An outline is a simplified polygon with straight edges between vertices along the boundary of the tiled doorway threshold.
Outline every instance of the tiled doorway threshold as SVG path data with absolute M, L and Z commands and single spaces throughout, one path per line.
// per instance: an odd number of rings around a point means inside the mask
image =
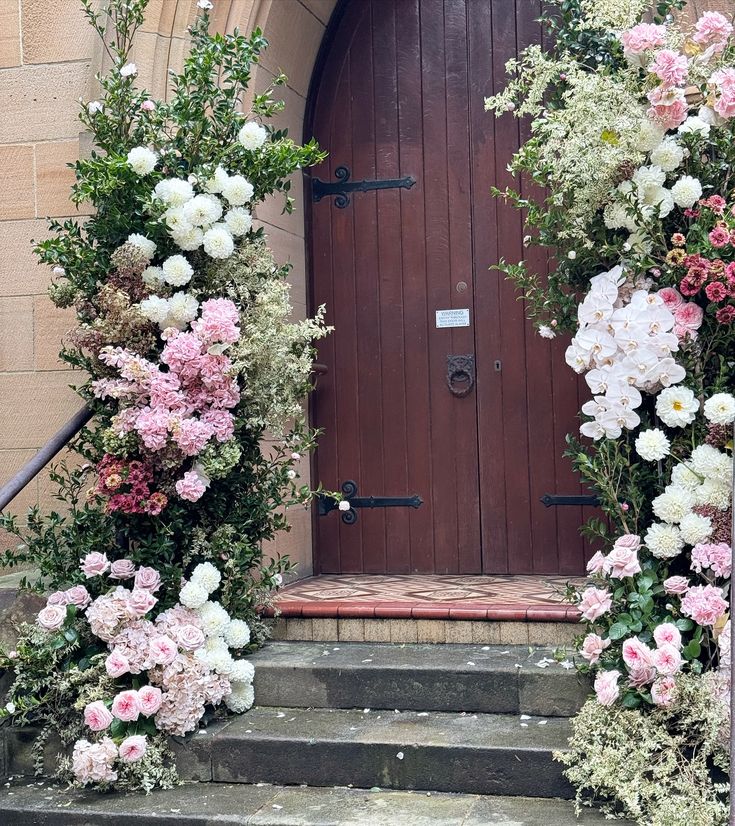
M 366 575 L 316 575 L 287 586 L 277 595 L 276 606 L 282 617 L 316 618 L 457 620 L 535 622 L 580 622 L 579 610 L 561 601 L 568 582 L 581 583 L 583 579 L 554 576 Z

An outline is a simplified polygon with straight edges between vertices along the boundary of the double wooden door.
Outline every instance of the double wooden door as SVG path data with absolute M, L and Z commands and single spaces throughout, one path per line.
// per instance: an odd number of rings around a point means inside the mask
M 579 484 L 563 456 L 565 434 L 575 430 L 581 400 L 576 376 L 563 362 L 563 341 L 546 342 L 533 333 L 513 286 L 491 267 L 502 258 L 544 268 L 538 253 L 524 249 L 522 216 L 489 195 L 491 186 L 518 185 L 505 169 L 521 137 L 519 124 L 510 114 L 499 119 L 484 111 L 484 97 L 504 86 L 506 61 L 539 36 L 540 3 L 529 0 L 345 0 L 328 37 L 311 93 L 307 129 L 330 154 L 326 162 L 311 170 L 308 184 L 311 306 L 325 305 L 335 332 L 319 347 L 319 361 L 328 366 L 312 398 L 312 423 L 323 430 L 315 460 L 315 477 L 329 490 L 354 480 L 358 496 L 422 497 L 423 505 L 355 510 L 357 521 L 348 525 L 337 511 L 315 518 L 315 561 L 319 572 L 412 573 L 580 573 L 585 551 L 577 529 L 583 518 L 580 507 L 545 508 L 539 498 L 547 493 L 579 493 Z M 331 184 L 346 183 L 342 195 Z

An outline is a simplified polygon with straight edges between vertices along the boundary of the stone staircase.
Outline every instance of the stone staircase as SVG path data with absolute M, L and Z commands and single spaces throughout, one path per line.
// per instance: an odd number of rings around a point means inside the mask
M 506 824 L 512 826 L 565 826 L 603 823 L 603 817 L 591 811 L 576 821 L 569 798 L 573 793 L 551 753 L 566 746 L 569 720 L 589 691 L 575 672 L 554 661 L 552 649 L 515 646 L 325 642 L 274 642 L 255 655 L 257 706 L 247 714 L 216 723 L 205 731 L 174 744 L 181 777 L 200 783 L 146 797 L 61 791 L 27 777 L 0 792 L 0 823 L 86 826 L 97 823 L 143 826 L 154 823 L 244 823 L 262 826 L 397 826 Z M 27 773 L 27 744 L 20 733 L 6 743 L 7 774 Z

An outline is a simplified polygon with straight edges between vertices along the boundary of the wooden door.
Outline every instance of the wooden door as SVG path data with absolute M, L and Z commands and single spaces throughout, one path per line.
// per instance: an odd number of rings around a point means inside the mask
M 321 573 L 580 573 L 585 551 L 576 530 L 582 519 L 581 508 L 547 509 L 538 501 L 544 493 L 579 493 L 579 485 L 562 456 L 565 433 L 576 430 L 580 402 L 576 377 L 563 362 L 563 343 L 542 341 L 530 329 L 512 285 L 489 267 L 501 258 L 544 263 L 524 249 L 521 216 L 490 197 L 490 187 L 512 183 L 505 168 L 520 139 L 518 123 L 509 116 L 498 121 L 483 109 L 483 98 L 503 86 L 505 61 L 538 36 L 539 3 L 529 0 L 346 0 L 337 14 L 315 76 L 306 128 L 330 154 L 328 160 L 310 172 L 310 300 L 312 308 L 324 304 L 336 332 L 321 344 L 318 359 L 327 366 L 312 400 L 312 422 L 323 430 L 314 465 L 315 477 L 329 490 L 354 480 L 360 496 L 422 497 L 423 506 L 360 509 L 355 524 L 345 524 L 336 511 L 316 518 L 315 565 Z M 383 188 L 347 192 L 345 200 L 321 185 L 346 180 L 380 182 Z M 461 372 L 448 381 L 448 357 L 474 357 L 474 384 Z M 469 326 L 437 327 L 437 310 L 468 310 Z M 390 183 L 410 176 L 416 181 L 410 188 Z

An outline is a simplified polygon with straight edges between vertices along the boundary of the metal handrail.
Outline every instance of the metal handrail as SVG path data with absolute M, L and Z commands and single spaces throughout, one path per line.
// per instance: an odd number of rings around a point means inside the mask
M 0 490 L 0 511 L 4 510 L 7 506 L 35 477 L 68 443 L 87 423 L 94 415 L 92 409 L 85 405 L 55 434 L 41 447 L 38 451 Z

